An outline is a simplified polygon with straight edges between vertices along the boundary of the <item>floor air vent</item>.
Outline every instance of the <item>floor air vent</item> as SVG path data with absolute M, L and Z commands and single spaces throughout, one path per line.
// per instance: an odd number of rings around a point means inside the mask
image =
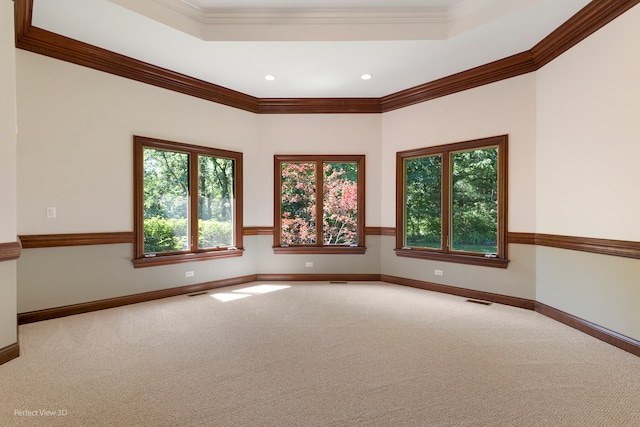
M 333 284 L 346 284 L 349 282 L 345 281 L 331 281 L 328 283 Z
M 490 302 L 478 300 L 468 299 L 465 301 L 472 303 L 489 306 L 493 304 Z

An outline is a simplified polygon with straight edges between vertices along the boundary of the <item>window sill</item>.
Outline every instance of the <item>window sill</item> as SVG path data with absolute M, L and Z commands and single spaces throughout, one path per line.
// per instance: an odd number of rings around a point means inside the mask
M 273 247 L 274 254 L 364 254 L 366 251 L 366 247 L 356 246 L 295 246 L 283 247 L 279 246 L 277 247 Z
M 489 267 L 506 269 L 510 260 L 507 259 L 497 258 L 490 258 L 479 256 L 466 255 L 435 252 L 417 249 L 394 249 L 397 256 L 404 257 L 423 259 L 464 264 Z
M 187 262 L 203 261 L 221 258 L 238 257 L 243 256 L 244 249 L 229 249 L 227 250 L 221 250 L 173 255 L 160 256 L 140 258 L 132 260 L 134 267 L 137 268 L 175 264 Z

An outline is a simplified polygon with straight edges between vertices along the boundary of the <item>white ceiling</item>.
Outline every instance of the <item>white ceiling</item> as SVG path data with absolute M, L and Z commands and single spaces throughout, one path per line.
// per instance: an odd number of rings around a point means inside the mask
M 32 25 L 259 98 L 381 97 L 530 49 L 587 4 L 590 0 L 35 0 Z M 276 81 L 265 81 L 265 74 L 276 75 Z M 365 72 L 374 77 L 366 81 L 359 79 Z

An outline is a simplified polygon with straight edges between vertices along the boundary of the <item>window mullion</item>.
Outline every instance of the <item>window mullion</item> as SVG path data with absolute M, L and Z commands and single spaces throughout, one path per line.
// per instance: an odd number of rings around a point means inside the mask
M 452 172 L 451 165 L 451 152 L 442 152 L 442 166 L 441 170 L 442 176 L 442 196 L 441 227 L 442 251 L 445 253 L 449 253 L 450 249 L 450 235 L 451 213 L 451 199 L 450 195 L 451 191 L 451 176 Z
M 324 210 L 323 206 L 324 198 L 324 182 L 323 178 L 324 176 L 323 169 L 324 163 L 319 159 L 316 163 L 316 246 L 324 246 L 324 233 L 323 229 L 324 223 Z
M 199 203 L 198 170 L 198 162 L 199 158 L 197 153 L 190 153 L 189 158 L 189 205 L 190 209 L 189 216 L 189 222 L 188 226 L 190 239 L 190 251 L 194 252 L 198 251 L 198 207 Z

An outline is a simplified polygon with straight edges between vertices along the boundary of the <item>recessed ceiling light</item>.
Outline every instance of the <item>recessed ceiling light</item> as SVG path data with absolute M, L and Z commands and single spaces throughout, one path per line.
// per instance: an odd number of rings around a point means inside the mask
M 372 78 L 373 76 L 370 74 L 363 74 L 362 76 L 361 74 L 361 79 L 364 80 L 368 80 Z
M 272 81 L 276 79 L 277 78 L 273 75 L 267 74 L 269 75 L 265 75 L 264 78 L 269 81 Z

